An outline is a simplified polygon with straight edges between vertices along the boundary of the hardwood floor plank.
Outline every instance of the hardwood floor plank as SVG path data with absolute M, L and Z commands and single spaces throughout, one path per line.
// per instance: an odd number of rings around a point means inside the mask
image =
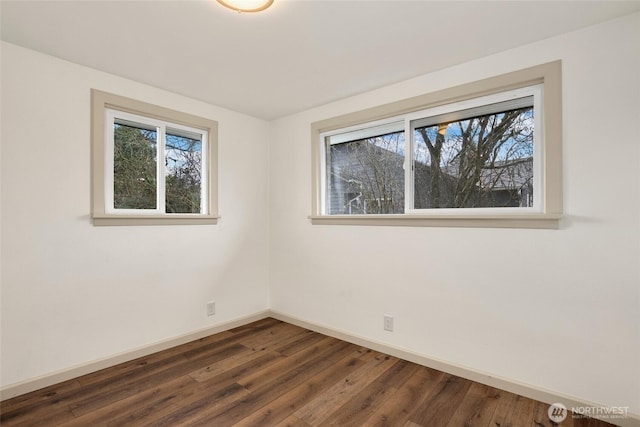
M 365 347 L 359 347 L 357 351 L 360 355 L 360 359 L 367 361 L 376 360 L 380 360 L 381 355 L 386 356 L 384 354 Z
M 252 389 L 249 396 L 226 410 L 212 417 L 207 417 L 200 420 L 195 425 L 209 426 L 214 425 L 233 425 L 243 419 L 247 414 L 257 410 L 274 400 L 278 396 L 305 382 L 315 374 L 332 365 L 338 360 L 354 351 L 355 345 L 332 339 L 333 343 L 330 347 L 313 355 L 308 361 L 291 369 L 283 371 L 281 375 L 267 382 L 256 388 Z M 259 382 L 252 380 L 251 385 L 256 386 Z
M 17 423 L 23 420 L 32 418 L 32 416 L 37 416 L 37 412 L 54 412 L 62 407 L 62 412 L 70 410 L 64 402 L 61 403 L 61 397 L 68 393 L 73 393 L 81 389 L 80 383 L 75 379 L 44 388 L 15 398 L 0 402 L 0 424 Z
M 234 367 L 204 382 L 200 383 L 196 393 L 181 397 L 176 403 L 174 410 L 168 409 L 157 415 L 147 423 L 141 425 L 170 425 L 178 419 L 182 422 L 206 416 L 212 413 L 220 412 L 238 400 L 249 395 L 249 391 L 235 381 L 248 373 L 252 373 L 280 360 L 281 355 L 271 352 L 266 352 L 259 358 Z
M 229 332 L 236 333 L 240 333 L 256 331 L 266 328 L 270 327 L 277 324 L 284 323 L 282 321 L 269 317 L 263 319 L 233 328 L 229 330 Z
M 70 409 L 65 404 L 52 404 L 52 405 L 45 407 L 40 406 L 32 412 L 21 413 L 19 416 L 8 418 L 2 418 L 0 424 L 3 427 L 27 427 L 40 426 L 47 427 L 52 424 L 48 421 L 53 418 L 57 423 L 62 425 L 67 422 L 74 419 L 74 416 Z
M 138 393 L 137 393 L 96 410 L 88 412 L 67 423 L 64 427 L 79 427 L 101 425 L 107 425 L 121 418 L 125 418 L 129 420 L 136 420 L 144 417 L 146 413 L 156 412 L 164 407 L 171 405 L 184 390 L 188 389 L 196 384 L 194 380 L 187 376 L 183 376 Z
M 555 427 L 556 424 L 551 421 L 548 416 L 548 409 L 550 405 L 542 402 L 535 402 L 535 409 L 534 413 L 533 418 L 530 425 L 532 427 Z M 563 423 L 563 427 L 569 427 L 569 423 Z M 570 425 L 573 425 L 572 421 Z
M 363 426 L 390 427 L 402 426 L 408 421 L 410 416 L 415 410 L 431 393 L 442 379 L 444 375 L 442 372 L 437 371 L 424 367 L 418 367 L 415 374 L 408 379 L 398 390 L 398 391 L 388 398 L 368 419 L 363 422 Z
M 198 418 L 203 414 L 208 412 L 215 411 L 219 408 L 226 407 L 229 403 L 239 401 L 250 393 L 243 387 L 235 383 L 214 392 L 203 393 L 199 395 L 197 400 L 191 400 L 191 404 L 185 404 L 182 402 L 177 406 L 177 410 L 171 411 L 167 414 L 155 414 L 154 418 L 148 420 L 138 425 L 152 427 L 169 427 L 179 425 L 193 425 L 193 420 Z M 232 425 L 224 423 L 219 425 Z
M 178 377 L 189 373 L 204 363 L 210 363 L 233 356 L 245 348 L 239 344 L 232 343 L 205 354 L 199 353 L 199 359 L 179 359 L 167 367 L 157 366 L 157 369 L 152 369 L 127 378 L 118 388 L 111 388 L 106 392 L 98 385 L 87 387 L 90 395 L 69 404 L 75 416 L 79 416 L 140 392 L 148 388 L 154 387 Z
M 281 323 L 247 336 L 237 342 L 255 351 L 271 349 L 287 343 L 301 335 L 305 335 L 306 331 L 302 328 L 286 323 Z
M 259 357 L 245 361 L 239 360 L 238 363 L 230 362 L 228 369 L 214 376 L 208 378 L 202 383 L 228 384 L 239 381 L 247 376 L 259 371 L 279 362 L 283 359 L 283 356 L 274 352 L 258 352 Z
M 277 425 L 285 420 L 294 411 L 301 407 L 337 382 L 344 379 L 351 372 L 364 364 L 365 362 L 352 353 L 321 371 L 310 379 L 277 398 L 237 423 L 236 427 L 246 427 L 269 426 Z M 296 423 L 308 424 L 295 417 Z
M 272 382 L 285 373 L 293 369 L 298 365 L 306 362 L 315 357 L 320 353 L 324 353 L 332 351 L 340 342 L 332 338 L 326 337 L 316 344 L 301 351 L 291 356 L 283 357 L 276 363 L 271 365 L 267 368 L 245 376 L 237 382 L 251 390 L 256 389 L 264 385 Z
M 473 427 L 484 427 L 489 425 L 499 401 L 500 396 L 498 390 L 486 385 L 473 382 L 460 405 L 455 411 L 446 427 L 456 427 L 460 426 Z
M 22 410 L 26 411 L 44 402 L 58 400 L 60 395 L 70 392 L 74 392 L 78 390 L 82 387 L 80 383 L 77 379 L 73 379 L 44 388 L 33 392 L 0 402 L 0 413 L 4 414 Z
M 311 345 L 315 344 L 322 340 L 325 336 L 321 334 L 311 331 L 307 331 L 307 333 L 299 337 L 294 341 L 288 343 L 284 343 L 279 347 L 278 347 L 273 350 L 285 356 L 289 356 L 294 354 L 306 348 Z
M 377 380 L 388 387 L 394 388 L 398 389 L 410 378 L 416 374 L 420 367 L 419 365 L 399 359 L 397 363 L 393 365 L 393 367 L 387 371 Z
M 183 374 L 176 371 L 176 367 L 189 362 L 184 356 L 184 351 L 192 351 L 199 347 L 208 349 L 209 353 L 201 349 L 195 352 L 203 357 L 210 357 L 212 343 L 216 346 L 221 346 L 220 351 L 225 350 L 229 346 L 236 345 L 228 338 L 236 338 L 225 333 L 199 340 L 142 358 L 77 378 L 74 382 L 80 386 L 69 386 L 69 381 L 43 390 L 52 399 L 32 399 L 28 406 L 21 405 L 22 409 L 34 414 L 63 414 L 69 407 L 77 415 L 96 409 L 137 392 L 141 386 L 140 381 L 153 376 L 156 383 L 162 382 L 164 377 L 157 376 L 157 372 L 169 372 L 171 377 Z M 2 421 L 6 423 L 13 415 L 9 411 L 2 410 Z M 29 394 L 29 396 L 38 396 L 44 392 L 40 390 Z M 105 393 L 105 390 L 112 390 L 112 393 Z
M 329 417 L 345 403 L 344 397 L 352 395 L 359 392 L 363 389 L 370 383 L 396 363 L 397 359 L 379 353 L 375 353 L 378 355 L 358 369 L 354 371 L 343 380 L 337 383 L 324 393 L 293 413 L 300 419 L 313 426 L 319 425 Z
M 199 382 L 204 382 L 225 372 L 235 367 L 259 358 L 269 352 L 265 351 L 257 351 L 247 348 L 236 354 L 233 358 L 226 358 L 207 365 L 206 367 L 197 369 L 189 374 L 190 377 Z
M 387 387 L 384 383 L 377 381 L 373 381 L 362 390 L 350 399 L 330 416 L 319 425 L 324 426 L 361 426 L 371 415 L 371 414 L 383 404 L 385 399 L 391 398 L 398 390 L 391 387 Z
M 513 426 L 521 426 L 529 424 L 534 417 L 536 409 L 536 402 L 530 399 L 518 396 L 519 399 L 512 413 L 512 418 L 506 422 L 510 422 Z
M 415 412 L 410 418 L 415 423 L 428 426 L 445 426 L 461 403 L 468 391 L 472 383 L 471 381 L 458 377 L 447 374 L 445 374 L 442 380 L 436 387 L 426 400 L 422 402 Z
M 236 338 L 234 334 L 227 331 L 207 337 L 178 346 L 135 359 L 115 366 L 111 368 L 105 369 L 79 377 L 77 381 L 81 382 L 82 386 L 86 386 L 97 383 L 103 383 L 115 377 L 118 378 L 127 374 L 132 371 L 138 371 L 147 366 L 153 366 L 161 364 L 169 363 L 173 360 L 181 358 L 184 353 L 190 350 L 214 343 L 228 342 L 228 340 Z
M 510 425 L 508 421 L 511 417 L 511 413 L 512 413 L 517 402 L 516 400 L 518 396 L 512 393 L 504 391 L 500 391 L 500 398 L 495 410 L 492 418 L 490 424 L 497 426 L 506 427 Z
M 280 423 L 279 423 L 274 427 L 310 427 L 309 424 L 308 424 L 296 417 L 292 415 L 285 420 Z

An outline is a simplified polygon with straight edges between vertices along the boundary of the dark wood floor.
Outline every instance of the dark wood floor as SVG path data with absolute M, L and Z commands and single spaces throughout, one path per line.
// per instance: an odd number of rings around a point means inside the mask
M 547 415 L 548 405 L 431 369 L 272 319 L 265 319 L 250 324 L 2 402 L 0 408 L 2 426 L 177 426 L 331 426 L 335 425 L 413 427 L 467 426 L 516 427 L 553 426 Z M 603 422 L 586 419 L 574 419 L 570 416 L 561 424 L 568 426 L 608 426 Z

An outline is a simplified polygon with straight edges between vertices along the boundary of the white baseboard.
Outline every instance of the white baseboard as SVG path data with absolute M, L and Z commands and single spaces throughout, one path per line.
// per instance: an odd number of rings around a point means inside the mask
M 0 389 L 0 401 L 24 394 L 90 373 L 208 336 L 269 317 L 308 329 L 329 336 L 356 344 L 434 369 L 546 403 L 561 403 L 568 407 L 607 408 L 604 405 L 537 387 L 510 379 L 497 376 L 428 356 L 422 355 L 408 350 L 372 340 L 326 326 L 314 323 L 273 310 L 265 310 L 256 313 L 149 345 L 35 378 L 9 385 Z M 601 417 L 604 421 L 624 427 L 640 427 L 640 414 L 628 413 L 626 418 L 612 419 Z
M 600 408 L 607 409 L 605 405 L 537 387 L 514 380 L 497 376 L 428 356 L 418 354 L 409 350 L 382 343 L 329 327 L 309 322 L 271 309 L 270 316 L 276 319 L 314 331 L 332 337 L 359 345 L 421 365 L 470 380 L 549 404 L 561 403 L 568 408 Z M 605 417 L 594 417 L 610 423 L 625 427 L 640 427 L 640 414 L 628 413 L 625 418 L 610 419 Z
M 135 349 L 58 371 L 38 377 L 16 383 L 0 388 L 0 401 L 21 395 L 103 369 L 160 351 L 167 349 L 218 333 L 259 320 L 269 317 L 271 311 L 265 310 L 250 315 L 241 317 L 224 323 L 205 328 Z

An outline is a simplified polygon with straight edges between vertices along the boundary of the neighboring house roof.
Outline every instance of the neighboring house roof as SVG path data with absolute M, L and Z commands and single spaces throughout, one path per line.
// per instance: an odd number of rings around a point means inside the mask
M 512 161 L 507 166 L 505 161 L 496 161 L 492 168 L 483 168 L 481 174 L 482 187 L 491 187 L 494 189 L 508 189 L 521 188 L 531 183 L 533 175 L 533 159 L 530 157 Z

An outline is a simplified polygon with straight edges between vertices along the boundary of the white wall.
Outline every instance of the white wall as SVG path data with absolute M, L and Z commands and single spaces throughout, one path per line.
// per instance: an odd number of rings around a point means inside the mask
M 2 386 L 9 385 L 242 317 L 268 308 L 268 274 L 267 165 L 269 123 L 144 85 L 79 66 L 9 44 L 2 43 L 2 330 Z M 90 87 L 217 120 L 219 124 L 219 205 L 222 218 L 216 226 L 93 227 L 90 220 Z M 217 315 L 206 317 L 205 303 L 213 298 L 217 303 Z
M 632 412 L 640 413 L 640 236 L 640 13 L 607 23 L 467 63 L 277 120 L 270 152 L 271 217 L 270 264 L 271 308 L 287 315 L 481 371 L 579 398 L 613 406 L 629 406 Z M 559 230 L 312 226 L 309 221 L 311 180 L 310 123 L 312 122 L 558 59 L 563 60 L 564 132 L 564 188 L 565 216 Z M 395 315 L 395 332 L 383 332 L 382 314 Z

